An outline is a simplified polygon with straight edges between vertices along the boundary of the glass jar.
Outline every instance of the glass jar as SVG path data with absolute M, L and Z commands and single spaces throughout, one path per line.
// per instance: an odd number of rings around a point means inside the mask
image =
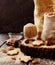
M 44 16 L 44 22 L 43 29 L 41 37 L 42 40 L 46 41 L 47 40 L 53 43 L 55 43 L 55 12 L 48 12 L 50 13 L 45 13 Z
M 37 29 L 37 34 L 38 36 L 36 37 L 41 38 L 42 31 L 43 29 L 44 17 L 44 13 L 47 12 L 53 12 L 54 11 L 53 6 L 53 1 L 51 0 L 34 0 L 34 24 L 36 25 Z

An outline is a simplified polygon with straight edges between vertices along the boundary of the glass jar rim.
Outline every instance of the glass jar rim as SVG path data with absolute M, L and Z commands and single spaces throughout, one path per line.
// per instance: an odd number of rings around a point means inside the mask
M 44 16 L 49 16 L 50 17 L 55 16 L 55 12 L 46 12 L 45 11 Z

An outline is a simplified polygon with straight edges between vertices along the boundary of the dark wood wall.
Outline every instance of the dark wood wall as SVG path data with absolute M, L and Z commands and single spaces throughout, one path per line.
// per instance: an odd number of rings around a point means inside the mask
M 2 33 L 11 32 L 18 32 L 22 31 L 23 25 L 27 23 L 32 22 L 33 24 L 33 12 L 34 8 L 33 5 L 34 7 L 33 0 L 0 0 L 0 33 L 4 32 Z

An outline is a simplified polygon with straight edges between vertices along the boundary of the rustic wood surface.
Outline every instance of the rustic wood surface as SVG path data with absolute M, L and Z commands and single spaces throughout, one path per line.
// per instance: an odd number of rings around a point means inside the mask
M 32 62 L 31 61 L 27 63 L 22 62 L 19 64 L 15 64 L 15 60 L 9 61 L 11 62 L 8 62 L 4 61 L 6 62 L 1 61 L 1 58 L 0 61 L 0 65 L 55 65 L 55 60 L 45 59 L 41 59 L 39 63 L 37 64 L 32 64 Z M 5 48 L 9 47 L 5 44 L 2 43 L 10 37 L 6 34 L 0 34 L 0 48 Z M 5 56 L 5 54 L 2 54 L 0 50 L 0 57 L 3 56 Z M 3 45 L 2 46 L 2 44 L 3 44 Z M 25 58 L 24 57 L 24 59 L 25 59 Z

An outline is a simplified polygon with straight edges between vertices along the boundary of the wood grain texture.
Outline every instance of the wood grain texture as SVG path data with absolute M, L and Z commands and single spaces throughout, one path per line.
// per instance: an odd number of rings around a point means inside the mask
M 40 59 L 39 57 L 40 61 L 38 64 L 32 64 L 32 62 L 31 61 L 27 63 L 22 62 L 19 64 L 15 64 L 15 60 L 13 60 L 9 62 L 5 62 L 1 61 L 3 62 L 0 61 L 0 65 L 55 65 L 55 59 L 54 61 L 49 59 Z M 0 34 L 0 39 L 2 43 L 6 40 L 4 39 L 8 39 L 7 34 L 6 35 L 4 34 Z M 8 47 L 5 43 L 1 48 L 5 48 L 6 49 Z M 6 55 L 0 52 L 0 55 L 4 56 L 5 55 L 6 57 Z M 1 59 L 1 56 L 0 57 Z M 24 57 L 24 59 L 25 59 L 25 58 Z
M 0 34 L 0 47 L 4 42 L 4 41 L 8 39 L 8 37 L 9 39 L 8 34 Z

